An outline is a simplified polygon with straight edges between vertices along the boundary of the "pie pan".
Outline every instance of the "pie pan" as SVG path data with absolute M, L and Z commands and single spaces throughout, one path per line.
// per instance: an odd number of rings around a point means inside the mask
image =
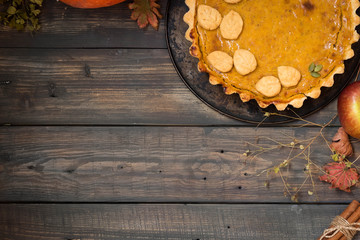
M 354 79 L 360 64 L 360 45 L 358 41 L 352 45 L 355 55 L 353 58 L 344 61 L 345 65 L 345 72 L 342 74 L 337 74 L 334 78 L 335 82 L 333 86 L 329 88 L 323 87 L 319 98 L 315 99 L 309 98 L 305 100 L 304 105 L 300 108 L 296 108 L 289 106 L 285 111 L 279 111 L 272 105 L 266 108 L 259 107 L 256 101 L 252 100 L 246 103 L 242 102 L 237 94 L 226 95 L 221 85 L 214 86 L 209 83 L 209 78 L 208 74 L 199 72 L 197 68 L 198 60 L 190 55 L 189 50 L 191 43 L 186 40 L 184 36 L 188 26 L 183 20 L 183 15 L 189 10 L 184 1 L 169 1 L 167 6 L 166 27 L 166 36 L 169 53 L 175 68 L 186 86 L 201 100 L 210 107 L 219 112 L 231 118 L 251 123 L 274 124 L 288 122 L 294 120 L 294 116 L 303 118 L 321 109 L 333 101 L 347 84 Z M 268 117 L 264 116 L 265 112 L 277 113 Z M 357 29 L 359 33 L 359 25 Z

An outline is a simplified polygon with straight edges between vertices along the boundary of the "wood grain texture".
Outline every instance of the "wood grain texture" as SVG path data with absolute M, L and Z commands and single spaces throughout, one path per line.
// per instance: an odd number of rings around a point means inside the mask
M 291 148 L 279 148 L 275 141 L 289 145 L 296 137 L 297 141 L 314 138 L 319 132 L 319 128 L 279 128 L 211 127 L 1 127 L 0 132 L 0 201 L 7 202 L 36 201 L 77 202 L 230 202 L 290 202 L 290 196 L 284 197 L 284 186 L 279 175 L 258 174 L 262 171 L 282 163 L 289 155 Z M 329 189 L 329 184 L 319 182 L 318 177 L 321 173 L 317 168 L 312 169 L 316 189 L 312 189 L 309 177 L 298 194 L 300 202 L 315 202 L 317 195 L 319 202 L 347 202 L 360 197 L 360 191 L 355 188 L 352 194 Z M 289 169 L 283 169 L 282 174 L 288 181 L 292 195 L 302 185 L 308 175 L 304 171 L 307 160 L 297 159 L 291 163 Z M 311 147 L 311 159 L 319 166 L 331 161 L 331 153 L 323 139 L 319 137 Z M 251 159 L 242 155 L 248 150 L 254 153 L 259 146 L 264 149 L 275 148 Z M 335 134 L 336 128 L 329 128 L 324 130 L 324 135 L 328 140 Z M 300 149 L 293 149 L 292 154 L 299 153 Z M 313 191 L 314 195 L 308 196 L 308 190 Z M 360 142 L 353 145 L 359 149 Z M 269 181 L 269 187 L 264 186 Z
M 319 133 L 319 127 L 294 128 L 304 123 L 299 121 L 272 127 L 257 127 L 228 118 L 211 109 L 193 95 L 183 83 L 172 65 L 166 46 L 165 19 L 160 20 L 159 32 L 149 28 L 141 31 L 130 18 L 129 1 L 108 8 L 88 10 L 71 8 L 58 1 L 45 1 L 41 21 L 42 29 L 34 35 L 0 27 L 0 125 L 15 125 L 0 127 L 0 240 L 7 240 L 164 239 L 260 239 L 314 239 L 320 236 L 333 217 L 342 212 L 346 203 L 360 198 L 360 193 L 357 188 L 350 194 L 330 189 L 328 184 L 319 182 L 320 169 L 312 168 L 315 185 L 313 189 L 305 167 L 307 160 L 298 159 L 280 172 L 288 182 L 292 195 L 301 187 L 297 194 L 300 203 L 321 203 L 294 205 L 289 195 L 284 196 L 284 185 L 279 175 L 260 173 L 286 160 L 290 153 L 300 153 L 298 142 L 294 150 L 276 145 L 280 143 L 289 144 L 295 140 L 311 139 Z M 319 166 L 331 161 L 330 152 L 322 138 L 318 138 L 311 147 L 311 159 Z M 336 100 L 306 120 L 324 125 L 337 113 Z M 339 126 L 337 118 L 331 127 L 325 128 L 324 135 L 329 141 Z M 243 155 L 249 151 L 255 155 L 257 146 L 261 149 L 275 148 L 253 158 Z M 167 0 L 159 0 L 161 12 L 164 16 Z M 354 142 L 355 149 L 360 149 L 360 142 Z M 309 196 L 308 190 L 315 193 Z M 360 154 L 356 151 L 355 158 Z
M 142 124 L 169 125 L 212 125 L 217 124 L 244 125 L 248 124 L 225 117 L 200 101 L 185 85 L 177 74 L 170 60 L 167 50 L 163 49 L 116 49 L 104 50 L 100 49 L 84 50 L 27 49 L 0 49 L 0 82 L 9 83 L 0 85 L 0 124 L 25 125 L 136 125 Z M 336 113 L 336 101 L 324 109 L 310 116 L 307 120 L 323 124 L 330 120 Z M 338 125 L 338 120 L 333 123 Z
M 275 204 L 223 205 L 211 205 L 145 204 L 132 205 L 128 204 L 48 204 L 44 205 L 30 204 L 0 204 L 0 237 L 4 240 L 54 240 L 64 239 L 68 240 L 89 239 L 115 240 L 136 239 L 172 239 L 211 240 L 226 239 L 259 240 L 268 239 L 291 240 L 302 240 L 315 239 L 321 235 L 324 229 L 328 227 L 332 218 L 339 214 L 347 206 L 341 205 L 279 205 Z M 360 239 L 357 235 L 353 240 Z
M 166 48 L 165 35 L 165 22 L 164 18 L 160 20 L 158 32 L 150 27 L 143 29 L 139 29 L 135 21 L 130 19 L 131 12 L 128 8 L 129 1 L 111 7 L 98 9 L 78 9 L 67 6 L 61 2 L 52 0 L 50 1 L 45 1 L 40 20 L 41 27 L 40 31 L 33 34 L 21 32 L 4 27 L 0 27 L 0 44 L 1 48 L 10 47 L 49 48 Z M 161 6 L 160 13 L 165 16 L 167 0 L 158 1 Z

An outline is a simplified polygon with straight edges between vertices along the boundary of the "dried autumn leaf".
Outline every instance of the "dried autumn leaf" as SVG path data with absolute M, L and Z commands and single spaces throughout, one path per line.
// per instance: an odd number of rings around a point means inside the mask
M 132 14 L 131 15 L 131 19 L 137 21 L 138 25 L 141 28 L 145 28 L 149 23 L 156 31 L 158 28 L 158 18 L 162 19 L 162 15 L 159 13 L 158 8 L 160 8 L 160 5 L 156 3 L 156 0 L 134 0 L 134 2 L 129 4 L 129 9 L 133 10 Z
M 353 154 L 353 149 L 351 144 L 349 140 L 348 134 L 344 131 L 343 127 L 340 127 L 335 135 L 332 140 L 330 147 L 332 151 L 339 155 L 339 159 L 338 160 L 342 161 L 345 157 L 350 156 Z
M 354 186 L 358 181 L 359 177 L 359 176 L 355 168 L 351 168 L 348 163 L 347 165 L 344 161 L 340 162 L 332 162 L 328 164 L 323 167 L 327 174 L 320 176 L 320 181 L 324 181 L 330 183 L 331 183 L 331 188 L 337 188 L 346 192 L 351 192 L 350 187 Z

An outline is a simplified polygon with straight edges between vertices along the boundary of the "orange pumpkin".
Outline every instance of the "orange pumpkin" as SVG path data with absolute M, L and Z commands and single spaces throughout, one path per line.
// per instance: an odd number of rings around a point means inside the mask
M 59 0 L 66 4 L 76 8 L 98 8 L 111 6 L 125 1 L 126 0 Z

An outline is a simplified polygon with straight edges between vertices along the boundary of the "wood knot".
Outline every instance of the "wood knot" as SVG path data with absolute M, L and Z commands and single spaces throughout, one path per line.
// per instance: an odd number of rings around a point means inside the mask
M 56 89 L 56 87 L 55 83 L 49 83 L 48 89 L 49 91 L 49 97 L 56 97 L 55 93 Z
M 74 169 L 68 169 L 63 172 L 65 172 L 71 174 L 76 170 Z
M 87 77 L 92 77 L 91 73 L 91 69 L 89 65 L 87 64 L 85 64 L 84 69 L 86 78 Z
M 30 170 L 33 170 L 37 172 L 43 172 L 43 171 L 45 167 L 41 165 L 37 164 L 34 166 L 35 165 L 30 165 L 26 167 Z

